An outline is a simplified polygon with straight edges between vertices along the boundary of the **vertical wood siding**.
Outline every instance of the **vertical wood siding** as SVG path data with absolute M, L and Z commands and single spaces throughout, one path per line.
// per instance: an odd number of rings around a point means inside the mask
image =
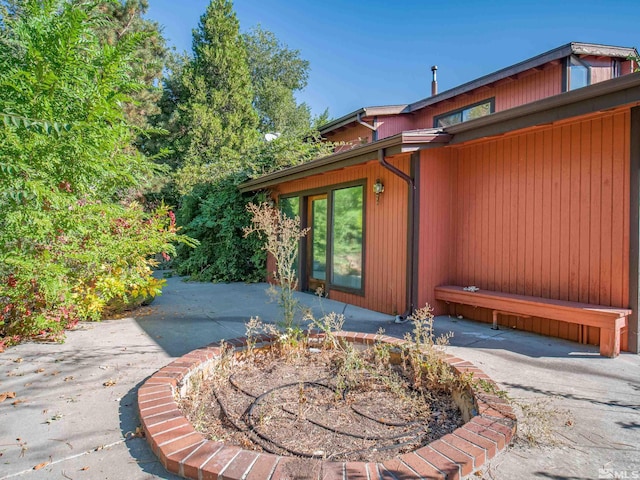
M 533 129 L 528 132 L 459 147 L 451 147 L 451 182 L 452 220 L 450 282 L 459 285 L 475 285 L 484 289 L 618 307 L 628 307 L 629 245 L 629 138 L 630 116 L 627 110 L 551 127 Z M 588 343 L 598 343 L 598 328 L 581 331 L 578 326 L 549 320 L 502 317 L 502 323 L 537 332 L 577 340 L 584 334 Z M 490 321 L 490 312 L 458 306 L 458 312 L 480 320 Z M 421 260 L 421 273 L 426 276 L 429 266 Z M 440 177 L 446 178 L 446 171 L 440 171 Z
M 562 67 L 560 63 L 546 65 L 544 69 L 539 71 L 533 70 L 523 73 L 516 79 L 504 79 L 491 86 L 485 86 L 467 93 L 439 103 L 416 112 L 414 118 L 413 129 L 426 128 L 432 128 L 434 117 L 490 98 L 495 97 L 495 112 L 500 111 L 528 103 L 561 93 Z
M 582 56 L 581 58 L 589 64 L 591 68 L 591 84 L 599 83 L 600 82 L 611 79 L 613 71 L 612 66 L 612 59 L 607 57 L 603 58 L 601 57 L 589 56 Z
M 438 309 L 437 314 L 444 313 L 444 309 L 435 303 L 433 296 L 434 288 L 439 285 L 452 283 L 453 279 L 452 259 L 450 255 L 452 236 L 451 210 L 453 198 L 449 186 L 454 169 L 451 162 L 451 149 L 444 148 L 421 151 L 419 183 L 420 191 L 419 206 L 419 234 L 418 279 L 418 293 L 415 306 L 421 307 L 428 303 Z
M 378 139 L 381 139 L 395 135 L 403 131 L 415 129 L 413 117 L 409 115 L 401 114 L 400 115 L 386 116 L 378 116 Z
M 379 165 L 377 161 L 285 183 L 279 185 L 276 194 L 283 194 L 318 189 L 366 178 L 365 195 L 365 203 L 364 280 L 365 292 L 363 296 L 333 290 L 329 292 L 331 299 L 390 314 L 403 313 L 406 307 L 406 281 L 408 190 L 404 181 Z M 409 173 L 409 155 L 388 159 L 391 163 L 405 172 Z M 377 204 L 371 187 L 377 178 L 385 185 L 385 190 Z
M 339 145 L 335 148 L 335 152 L 342 152 L 363 144 L 372 142 L 372 130 L 360 124 L 356 124 L 356 125 L 334 133 L 327 134 L 326 139 L 332 142 L 344 142 L 344 145 Z

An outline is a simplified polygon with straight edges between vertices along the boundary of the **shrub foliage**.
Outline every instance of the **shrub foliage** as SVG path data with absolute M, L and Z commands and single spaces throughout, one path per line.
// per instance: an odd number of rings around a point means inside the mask
M 182 260 L 177 266 L 177 273 L 190 276 L 192 280 L 221 282 L 244 281 L 249 282 L 264 281 L 265 273 L 266 255 L 262 249 L 262 240 L 256 236 L 247 238 L 243 237 L 243 228 L 251 223 L 251 217 L 244 205 L 253 199 L 264 198 L 264 195 L 247 196 L 240 193 L 235 176 L 229 176 L 211 184 L 201 184 L 188 195 L 183 198 L 182 206 L 178 214 L 178 220 L 184 227 L 185 234 L 199 240 L 199 245 L 194 249 L 183 247 L 179 248 Z
M 174 252 L 173 242 L 189 240 L 178 235 L 172 215 L 164 205 L 149 213 L 129 195 L 144 186 L 154 175 L 154 165 L 132 146 L 139 132 L 130 125 L 124 112 L 131 95 L 143 88 L 132 73 L 133 55 L 144 34 L 124 35 L 117 44 L 103 44 L 97 33 L 108 21 L 98 2 L 70 2 L 62 0 L 22 0 L 11 8 L 3 8 L 8 2 L 0 3 L 0 107 L 3 121 L 0 125 L 0 225 L 0 347 L 29 335 L 58 336 L 65 327 L 80 319 L 98 320 L 107 308 L 158 293 L 161 284 L 151 276 L 152 254 Z

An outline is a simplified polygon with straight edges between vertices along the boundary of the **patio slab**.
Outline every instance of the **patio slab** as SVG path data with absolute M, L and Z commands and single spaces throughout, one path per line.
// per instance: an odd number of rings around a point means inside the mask
M 130 318 L 82 324 L 78 330 L 69 333 L 65 344 L 23 344 L 0 354 L 0 392 L 15 391 L 17 397 L 0 403 L 0 479 L 17 478 L 50 479 L 121 479 L 175 478 L 161 466 L 144 439 L 134 436 L 139 423 L 135 403 L 137 387 L 149 376 L 175 358 L 221 338 L 232 338 L 244 334 L 244 322 L 257 314 L 266 321 L 276 321 L 279 311 L 277 305 L 268 301 L 264 285 L 186 283 L 171 277 L 162 297 Z M 520 403 L 545 402 L 545 408 L 558 412 L 549 425 L 558 444 L 533 448 L 516 446 L 497 458 L 484 469 L 484 478 L 558 478 L 573 479 L 631 477 L 640 471 L 640 355 L 623 354 L 615 360 L 598 356 L 598 348 L 512 330 L 492 331 L 489 325 L 446 317 L 436 318 L 436 332 L 455 332 L 448 351 L 479 366 Z M 392 317 L 325 299 L 320 303 L 316 297 L 299 293 L 299 298 L 318 313 L 333 311 L 346 314 L 345 329 L 374 332 L 383 327 L 388 335 L 402 337 L 412 324 L 395 324 Z

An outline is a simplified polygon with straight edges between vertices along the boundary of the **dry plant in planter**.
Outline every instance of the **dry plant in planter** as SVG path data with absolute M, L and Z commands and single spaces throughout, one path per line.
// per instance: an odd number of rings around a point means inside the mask
M 294 324 L 296 279 L 295 262 L 299 240 L 309 231 L 301 228 L 299 218 L 291 218 L 269 204 L 251 205 L 247 207 L 252 215 L 252 226 L 245 229 L 245 234 L 259 233 L 265 240 L 265 248 L 276 261 L 275 282 L 284 317 L 277 327 L 253 317 L 246 325 L 246 347 L 231 349 L 215 362 L 211 375 L 194 380 L 180 400 L 182 410 L 193 425 L 209 439 L 252 450 L 305 458 L 318 458 L 335 461 L 381 461 L 417 449 L 454 430 L 464 423 L 459 407 L 461 392 L 468 390 L 468 378 L 454 374 L 444 359 L 443 346 L 447 344 L 448 337 L 435 338 L 430 307 L 417 310 L 413 316 L 414 328 L 401 345 L 378 341 L 370 345 L 351 343 L 341 332 L 345 317 L 333 312 L 316 319 L 309 311 L 303 319 L 309 324 L 306 330 Z
M 298 253 L 298 246 L 300 239 L 306 236 L 310 229 L 300 227 L 300 217 L 291 218 L 278 209 L 266 203 L 258 205 L 251 203 L 246 206 L 252 217 L 252 224 L 244 229 L 245 236 L 256 233 L 265 239 L 264 249 L 275 259 L 276 268 L 272 275 L 275 283 L 269 291 L 278 299 L 283 311 L 283 325 L 288 329 L 292 328 L 294 323 L 294 317 L 297 304 L 294 294 L 298 284 L 295 265 Z
M 181 407 L 190 421 L 209 438 L 248 449 L 298 457 L 336 460 L 380 461 L 421 447 L 461 426 L 463 417 L 451 393 L 465 388 L 465 379 L 454 375 L 440 357 L 447 338 L 434 339 L 431 311 L 426 307 L 417 312 L 413 331 L 400 346 L 381 342 L 368 346 L 343 341 L 340 332 L 344 318 L 334 312 L 317 319 L 308 314 L 309 329 L 305 331 L 291 329 L 283 330 L 254 318 L 247 325 L 247 347 L 218 361 L 212 375 L 206 380 L 200 380 L 181 401 Z

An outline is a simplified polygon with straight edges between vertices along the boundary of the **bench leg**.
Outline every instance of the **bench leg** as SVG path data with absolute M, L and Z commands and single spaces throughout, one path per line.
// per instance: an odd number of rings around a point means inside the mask
M 495 330 L 499 330 L 498 321 L 498 316 L 499 312 L 495 310 L 494 309 L 492 313 L 493 315 L 493 322 L 492 329 Z
M 618 356 L 620 352 L 620 328 L 600 328 L 600 355 L 613 358 Z

